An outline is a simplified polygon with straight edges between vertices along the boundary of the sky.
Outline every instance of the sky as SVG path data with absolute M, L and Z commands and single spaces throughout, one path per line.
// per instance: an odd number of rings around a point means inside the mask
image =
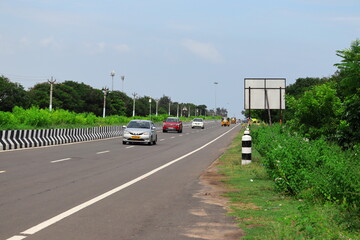
M 286 78 L 286 85 L 293 84 L 298 78 L 311 77 L 330 77 L 337 70 L 334 64 L 341 61 L 336 52 L 350 47 L 351 42 L 360 37 L 360 0 L 232 0 L 117 0 L 0 0 L 0 73 L 14 82 L 20 83 L 26 89 L 55 77 L 57 84 L 69 80 L 86 84 L 98 89 L 105 87 L 125 92 L 129 97 L 133 93 L 143 96 L 150 96 L 155 99 L 167 96 L 174 102 L 193 103 L 197 105 L 205 104 L 209 110 L 219 106 L 228 110 L 230 116 L 243 117 L 240 112 L 244 110 L 244 78 Z M 115 70 L 114 78 L 109 74 Z M 123 82 L 121 76 L 125 77 Z

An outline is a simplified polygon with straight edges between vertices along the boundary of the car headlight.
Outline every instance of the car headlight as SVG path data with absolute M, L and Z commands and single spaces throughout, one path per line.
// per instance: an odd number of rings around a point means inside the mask
M 127 132 L 126 130 L 122 133 L 125 134 L 130 134 L 128 130 Z
M 149 132 L 144 132 L 143 135 L 148 136 L 149 134 Z

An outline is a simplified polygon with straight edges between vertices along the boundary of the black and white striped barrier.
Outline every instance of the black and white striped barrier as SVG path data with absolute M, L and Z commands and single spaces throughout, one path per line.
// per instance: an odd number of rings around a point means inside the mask
M 249 129 L 247 128 L 244 132 L 244 134 L 242 138 L 242 165 L 245 165 L 251 163 L 251 145 L 252 138 L 251 138 Z
M 0 151 L 15 149 L 55 145 L 76 142 L 87 141 L 114 137 L 121 136 L 122 132 L 122 126 L 106 126 L 102 127 L 87 128 L 71 129 L 47 129 L 25 130 L 4 130 L 0 131 Z

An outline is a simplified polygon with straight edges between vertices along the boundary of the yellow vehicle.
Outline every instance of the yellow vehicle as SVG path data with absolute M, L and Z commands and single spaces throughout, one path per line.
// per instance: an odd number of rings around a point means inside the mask
M 230 118 L 224 117 L 223 117 L 221 122 L 221 126 L 230 126 Z
M 233 117 L 231 119 L 231 124 L 236 124 L 236 119 L 237 118 Z
M 259 125 L 261 124 L 261 120 L 254 118 L 253 117 L 250 121 L 250 124 Z

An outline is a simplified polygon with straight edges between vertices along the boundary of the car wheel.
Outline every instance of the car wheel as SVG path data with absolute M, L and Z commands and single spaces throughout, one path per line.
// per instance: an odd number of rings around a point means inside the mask
M 204 127 L 201 128 L 204 129 Z
M 123 145 L 126 145 L 126 141 L 122 141 Z
M 157 136 L 153 142 L 153 145 L 156 145 L 157 143 Z
M 163 129 L 163 133 L 164 133 L 168 131 Z

